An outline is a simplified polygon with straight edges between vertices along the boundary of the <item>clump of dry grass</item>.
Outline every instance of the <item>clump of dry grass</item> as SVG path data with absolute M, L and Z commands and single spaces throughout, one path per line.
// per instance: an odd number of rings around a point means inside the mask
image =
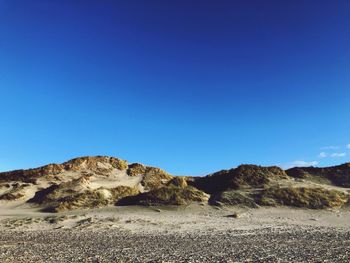
M 247 192 L 243 192 L 238 190 L 230 190 L 226 191 L 211 195 L 210 199 L 209 200 L 209 204 L 214 205 L 226 205 L 248 207 L 255 208 L 259 206 L 255 203 L 255 202 L 254 198 L 251 193 Z
M 29 186 L 29 184 L 25 184 L 16 183 L 12 184 L 12 187 L 10 190 L 0 196 L 0 200 L 4 200 L 9 201 L 17 200 L 25 196 L 24 195 L 22 192 L 22 190 L 28 186 Z M 7 183 L 6 188 L 10 188 L 11 186 L 9 183 L 8 185 Z
M 186 188 L 188 186 L 186 178 L 182 177 L 175 177 L 169 181 L 168 184 L 170 186 L 174 186 L 182 188 Z
M 330 190 L 322 188 L 296 187 L 286 187 L 282 188 L 276 187 L 271 187 L 262 191 L 256 198 L 256 202 L 261 205 L 270 206 L 282 205 L 298 207 L 316 209 L 340 207 L 344 205 L 348 200 L 348 194 L 335 190 Z
M 189 186 L 183 188 L 176 186 L 170 185 L 172 186 L 163 187 L 144 193 L 134 196 L 124 198 L 118 201 L 115 205 L 143 205 L 147 206 L 158 205 L 186 205 L 192 202 L 202 202 L 208 200 L 208 196 L 203 192 L 193 187 Z
M 134 196 L 140 193 L 138 189 L 126 186 L 118 186 L 116 187 L 108 190 L 111 192 L 112 196 L 111 200 L 116 201 L 127 196 Z
M 0 200 L 5 200 L 10 201 L 17 200 L 23 197 L 24 197 L 24 195 L 20 193 L 16 193 L 8 192 L 10 193 L 6 193 L 0 196 Z
M 61 165 L 55 164 L 50 164 L 48 165 L 37 168 L 24 170 L 23 169 L 0 173 L 0 181 L 14 181 L 30 183 L 35 183 L 37 179 L 38 178 L 49 174 L 54 175 L 59 173 L 63 171 Z

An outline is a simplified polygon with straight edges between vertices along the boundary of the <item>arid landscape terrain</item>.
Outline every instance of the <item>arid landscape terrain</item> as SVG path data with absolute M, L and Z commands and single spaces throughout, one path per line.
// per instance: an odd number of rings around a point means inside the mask
M 350 39 L 350 0 L 317 1 L 237 0 L 208 1 L 120 0 L 0 0 L 0 263 L 304 263 L 350 263 L 350 121 Z
M 34 169 L 13 171 L 0 173 L 0 262 L 7 262 L 350 262 L 350 211 L 349 207 L 350 185 L 350 164 L 324 168 L 293 168 L 285 171 L 278 167 L 264 167 L 253 165 L 244 165 L 228 170 L 224 170 L 202 177 L 174 176 L 161 169 L 105 156 L 75 158 L 62 164 L 52 164 Z

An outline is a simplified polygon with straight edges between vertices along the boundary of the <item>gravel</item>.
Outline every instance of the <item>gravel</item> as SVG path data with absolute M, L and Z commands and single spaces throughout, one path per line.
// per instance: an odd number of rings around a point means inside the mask
M 0 232 L 0 262 L 37 262 L 169 262 L 350 262 L 350 233 L 349 229 L 312 227 L 306 227 L 264 228 L 256 230 L 231 230 L 224 232 L 215 232 L 207 234 L 189 233 L 172 234 L 160 233 L 147 234 L 141 233 L 134 233 L 117 230 L 76 230 L 72 229 L 62 230 L 25 231 L 5 230 Z

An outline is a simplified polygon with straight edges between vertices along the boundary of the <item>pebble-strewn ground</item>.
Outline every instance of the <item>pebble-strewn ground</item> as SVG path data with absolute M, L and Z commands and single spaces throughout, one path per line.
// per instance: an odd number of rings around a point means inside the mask
M 294 227 L 276 228 L 264 228 L 252 230 L 232 230 L 224 232 L 216 232 L 205 234 L 187 233 L 174 233 L 168 234 L 164 233 L 144 234 L 115 230 L 77 230 L 73 229 L 61 230 L 28 231 L 2 230 L 0 234 L 0 262 L 23 262 L 27 263 L 34 262 L 163 262 L 350 262 L 350 231 L 337 228 L 330 228 L 303 226 L 298 228 Z

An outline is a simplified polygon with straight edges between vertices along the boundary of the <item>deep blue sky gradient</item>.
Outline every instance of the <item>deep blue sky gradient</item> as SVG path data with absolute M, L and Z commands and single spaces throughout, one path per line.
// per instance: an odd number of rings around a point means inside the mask
M 62 162 L 70 158 L 83 155 L 110 155 L 163 168 L 174 174 L 192 174 L 199 175 L 245 163 L 267 165 L 280 164 L 287 165 L 294 161 L 317 162 L 322 166 L 349 161 L 350 150 L 345 147 L 350 141 L 350 1 L 324 1 L 320 0 L 296 1 L 198 1 L 185 0 L 181 1 L 126 1 L 0 0 L 0 170 L 33 167 L 51 162 Z M 343 157 L 317 157 L 322 150 L 328 155 L 335 153 L 346 153 Z M 331 149 L 321 149 L 328 146 L 338 146 Z

